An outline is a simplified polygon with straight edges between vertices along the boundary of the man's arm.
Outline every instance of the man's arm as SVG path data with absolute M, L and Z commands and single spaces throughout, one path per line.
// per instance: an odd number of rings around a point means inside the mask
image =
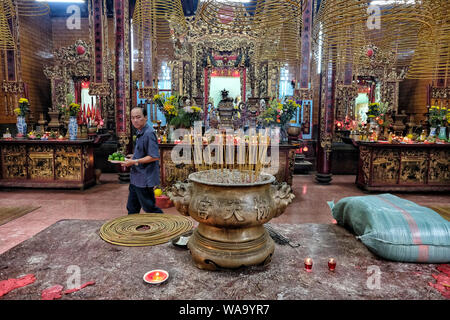
M 159 149 L 155 134 L 153 134 L 148 141 L 148 153 L 150 153 L 153 155 L 157 155 L 158 157 L 153 157 L 149 155 L 147 155 L 144 157 L 137 159 L 128 159 L 124 160 L 127 161 L 122 165 L 128 167 L 135 165 L 144 164 L 160 160 L 159 159 L 159 150 Z

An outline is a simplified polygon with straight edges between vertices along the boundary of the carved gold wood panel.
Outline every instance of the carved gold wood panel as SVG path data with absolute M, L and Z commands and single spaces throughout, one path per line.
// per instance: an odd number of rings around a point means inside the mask
M 282 182 L 287 181 L 286 178 L 287 178 L 285 173 L 286 167 L 285 169 L 287 158 L 287 153 L 283 152 L 279 152 L 279 167 L 278 171 L 275 176 L 276 180 L 281 183 Z
M 54 177 L 53 152 L 53 148 L 50 146 L 38 145 L 28 146 L 28 171 L 29 179 L 53 179 Z
M 368 184 L 369 180 L 370 170 L 370 161 L 371 153 L 369 149 L 367 147 L 361 146 L 360 149 L 360 153 L 362 177 L 362 183 L 367 184 Z
M 391 149 L 374 149 L 373 152 L 373 167 L 372 184 L 396 184 L 398 180 L 398 176 L 399 174 L 398 170 L 400 162 L 399 157 L 399 152 L 395 150 Z
M 428 180 L 429 184 L 450 184 L 450 150 L 445 150 L 431 149 L 430 152 L 429 173 Z
M 2 148 L 2 175 L 3 179 L 27 179 L 27 168 L 26 147 L 23 145 L 4 145 Z
M 427 162 L 428 152 L 422 150 L 417 149 L 413 150 L 406 150 L 402 151 L 401 156 L 401 165 L 400 178 L 399 183 L 417 183 L 424 184 L 426 183 L 427 167 Z
M 57 146 L 55 149 L 55 166 L 56 180 L 81 180 L 82 174 L 82 167 L 81 169 L 82 162 L 81 147 L 73 146 Z
M 162 184 L 167 185 L 171 185 L 178 181 L 183 181 L 187 179 L 190 173 L 196 172 L 195 171 L 194 165 L 190 164 L 180 164 L 176 165 L 171 158 L 171 149 L 161 149 L 162 155 L 162 160 L 164 165 L 163 170 L 164 181 L 162 181 Z
M 31 152 L 28 154 L 29 174 L 29 179 L 34 179 L 43 180 L 41 179 L 53 180 L 54 176 L 53 157 L 53 153 L 43 153 Z

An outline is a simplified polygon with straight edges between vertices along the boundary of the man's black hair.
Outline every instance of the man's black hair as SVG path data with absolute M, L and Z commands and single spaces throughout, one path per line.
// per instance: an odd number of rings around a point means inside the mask
M 145 118 L 147 115 L 147 108 L 139 106 L 136 106 L 131 109 L 133 109 L 137 108 L 142 110 L 142 112 Z

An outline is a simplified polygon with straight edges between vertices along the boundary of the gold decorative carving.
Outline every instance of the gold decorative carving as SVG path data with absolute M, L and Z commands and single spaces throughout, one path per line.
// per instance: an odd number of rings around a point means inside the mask
M 370 168 L 370 162 L 371 154 L 369 148 L 365 147 L 366 146 L 361 146 L 360 149 L 360 155 L 361 167 L 363 175 L 363 184 L 367 184 L 369 180 Z
M 406 150 L 402 151 L 401 160 L 400 183 L 414 183 L 418 182 L 426 184 L 427 167 L 427 163 L 428 151 L 416 150 Z
M 23 145 L 6 145 L 2 147 L 2 165 L 3 171 L 2 173 L 3 179 L 27 179 L 27 166 L 26 147 Z
M 74 146 L 59 146 L 55 148 L 55 166 L 56 180 L 81 180 L 81 148 Z
M 324 134 L 321 138 L 320 144 L 326 153 L 326 156 L 328 160 L 332 150 L 332 135 L 328 134 Z
M 292 185 L 293 175 L 293 174 L 295 167 L 295 149 L 290 149 L 288 155 L 288 165 L 289 171 L 288 175 L 285 180 L 285 181 L 288 185 Z M 279 182 L 281 182 L 280 180 Z
M 163 174 L 165 178 L 165 185 L 172 185 L 178 181 L 184 181 L 188 178 L 189 174 L 195 172 L 194 165 L 190 164 L 182 164 L 176 165 L 178 164 L 173 163 L 171 156 L 171 149 L 159 149 L 162 154 L 162 159 L 164 171 Z
M 355 84 L 349 85 L 344 85 L 342 81 L 336 81 L 335 106 L 335 120 L 344 120 L 346 115 L 353 119 L 353 108 L 355 104 L 355 100 L 358 95 L 358 89 Z
M 286 181 L 284 164 L 285 164 L 287 160 L 286 157 L 289 155 L 285 154 L 287 153 L 281 152 L 279 154 L 279 163 L 281 164 L 283 164 L 279 166 L 279 170 L 278 171 L 275 175 L 275 177 L 278 182 Z
M 53 65 L 44 67 L 44 73 L 47 78 L 51 80 L 52 98 L 52 106 L 51 111 L 59 111 L 58 108 L 62 105 L 67 104 L 67 95 L 71 90 L 69 83 L 73 82 L 73 77 L 89 77 L 92 63 L 91 52 L 92 52 L 91 45 L 82 40 L 78 40 L 72 45 L 67 47 L 63 47 L 53 52 L 54 61 Z M 84 54 L 79 55 L 77 52 L 77 46 L 81 46 L 85 48 Z
M 121 154 L 125 154 L 127 153 L 127 149 L 130 142 L 130 139 L 126 133 L 123 133 L 118 136 L 118 145 L 119 143 L 118 149 L 123 153 Z
M 89 87 L 89 95 L 96 96 L 107 96 L 109 95 L 111 91 L 111 87 L 109 83 L 96 83 L 90 82 Z
M 20 94 L 24 92 L 24 83 L 21 81 L 11 81 L 3 80 L 2 86 L 2 90 L 6 93 L 16 94 Z
M 89 166 L 90 159 L 88 151 L 86 147 L 84 147 L 82 151 L 82 155 L 83 165 L 84 169 L 87 169 Z
M 53 180 L 54 176 L 53 156 L 53 152 L 34 152 L 30 150 L 28 154 L 29 178 L 34 179 L 45 180 L 43 179 Z
M 153 99 L 154 95 L 156 95 L 158 91 L 158 89 L 156 88 L 147 87 L 143 87 L 138 89 L 140 99 Z
M 375 149 L 373 157 L 373 168 L 372 183 L 386 183 L 393 184 L 397 183 L 398 177 L 398 170 L 400 162 L 399 159 L 399 152 L 395 150 L 391 149 Z M 369 174 L 369 167 L 367 167 L 367 174 Z M 370 153 L 368 156 L 370 160 Z
M 450 169 L 449 171 L 450 163 L 450 150 L 442 150 L 432 149 L 430 151 L 429 170 L 428 183 L 437 184 L 450 184 Z
M 445 100 L 450 98 L 450 87 L 440 88 L 442 87 L 432 87 L 431 92 L 431 99 L 441 99 Z
M 397 56 L 395 52 L 381 49 L 373 45 L 367 45 L 359 49 L 356 54 L 358 58 L 356 62 L 356 69 L 354 73 L 356 77 L 372 77 L 376 82 L 380 84 L 380 100 L 384 103 L 388 103 L 389 110 L 398 112 L 398 105 L 399 83 L 405 78 L 407 71 L 407 67 L 397 68 Z M 373 50 L 373 55 L 369 57 L 366 52 L 369 48 Z
M 295 89 L 294 92 L 294 97 L 298 100 L 313 100 L 313 91 L 309 89 Z

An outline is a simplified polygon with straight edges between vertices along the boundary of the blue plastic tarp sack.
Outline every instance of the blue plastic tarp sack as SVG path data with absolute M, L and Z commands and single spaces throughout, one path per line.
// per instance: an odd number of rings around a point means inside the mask
M 439 263 L 450 263 L 450 223 L 433 210 L 390 194 L 347 197 L 342 199 L 335 204 L 329 202 L 333 216 L 339 225 L 343 226 L 353 233 L 375 254 L 385 259 L 404 262 Z

